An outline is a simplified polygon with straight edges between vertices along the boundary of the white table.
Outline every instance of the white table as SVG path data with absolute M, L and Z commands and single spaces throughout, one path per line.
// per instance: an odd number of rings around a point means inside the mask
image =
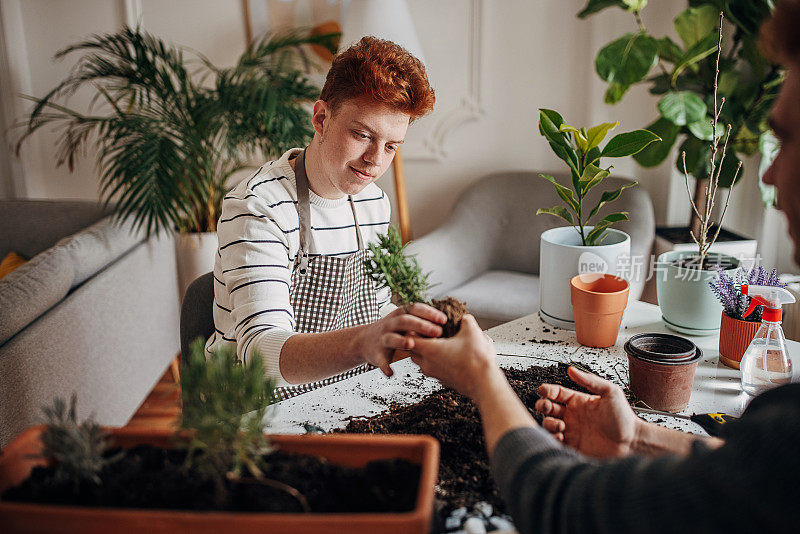
M 396 375 L 388 379 L 377 369 L 279 403 L 270 414 L 273 433 L 304 433 L 306 423 L 328 430 L 345 426 L 349 418 L 372 415 L 385 411 L 391 403 L 412 404 L 442 386 L 437 381 L 420 374 L 416 365 L 407 358 L 392 365 Z M 498 353 L 512 356 L 498 356 L 500 365 L 506 367 L 525 368 L 549 363 L 545 359 L 567 362 L 574 360 L 611 374 L 620 385 L 627 381 L 627 358 L 622 347 L 632 335 L 647 332 L 673 333 L 664 326 L 658 306 L 636 301 L 628 305 L 616 345 L 607 349 L 588 348 L 578 344 L 573 331 L 558 329 L 545 324 L 536 313 L 488 330 Z M 689 405 L 685 413 L 723 412 L 734 416 L 740 416 L 750 398 L 740 390 L 740 372 L 718 363 L 718 336 L 693 337 L 684 335 L 702 349 L 704 355 L 697 368 Z M 668 426 L 698 433 L 705 432 L 692 422 L 669 417 L 644 416 Z M 788 341 L 788 349 L 797 370 L 800 343 Z M 795 370 L 795 381 L 800 373 Z

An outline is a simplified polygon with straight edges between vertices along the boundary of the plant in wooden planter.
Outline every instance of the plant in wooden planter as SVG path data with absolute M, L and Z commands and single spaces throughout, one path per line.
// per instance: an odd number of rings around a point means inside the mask
M 119 455 L 109 456 L 105 453 L 108 447 L 106 432 L 90 418 L 78 424 L 76 416 L 77 396 L 73 393 L 68 410 L 65 400 L 56 397 L 52 406 L 47 406 L 42 409 L 45 417 L 46 425 L 41 437 L 42 447 L 41 457 L 53 465 L 53 484 L 75 493 L 87 485 L 96 486 L 100 484 L 100 473 L 105 466 L 118 459 Z
M 543 319 L 554 326 L 574 329 L 574 315 L 570 297 L 570 280 L 578 274 L 593 273 L 612 273 L 619 268 L 622 258 L 630 255 L 630 235 L 610 227 L 615 223 L 629 219 L 629 213 L 622 211 L 601 215 L 601 209 L 608 204 L 618 200 L 625 189 L 635 186 L 637 182 L 629 182 L 615 189 L 604 191 L 596 201 L 590 203 L 587 196 L 610 175 L 611 167 L 602 168 L 601 159 L 626 157 L 639 152 L 649 145 L 660 140 L 658 136 L 646 130 L 637 130 L 615 135 L 601 148 L 601 144 L 618 123 L 603 123 L 590 128 L 576 128 L 567 124 L 558 112 L 547 109 L 540 109 L 539 131 L 545 138 L 556 155 L 565 162 L 570 172 L 571 184 L 564 185 L 551 175 L 539 175 L 552 183 L 564 204 L 549 208 L 538 208 L 537 214 L 555 215 L 571 225 L 545 231 L 541 235 L 539 274 L 540 278 L 540 312 Z
M 720 361 L 730 367 L 738 369 L 743 355 L 756 333 L 761 323 L 763 307 L 758 305 L 753 313 L 746 317 L 744 315 L 752 299 L 741 292 L 742 285 L 756 285 L 786 288 L 786 284 L 780 282 L 776 268 L 769 272 L 762 266 L 757 266 L 748 271 L 740 270 L 732 276 L 726 272 L 720 271 L 716 279 L 709 281 L 709 287 L 723 306 L 719 343 Z
M 0 457 L 0 511 L 4 532 L 100 532 L 112 527 L 122 531 L 143 530 L 149 532 L 251 530 L 278 532 L 308 532 L 375 531 L 418 532 L 428 529 L 433 507 L 433 490 L 438 464 L 438 444 L 428 436 L 392 436 L 365 440 L 355 436 L 265 436 L 265 413 L 273 398 L 274 380 L 266 378 L 260 357 L 241 364 L 232 349 L 223 349 L 205 358 L 202 339 L 194 344 L 190 361 L 181 374 L 184 410 L 180 431 L 127 428 L 108 430 L 108 447 L 120 447 L 119 452 L 105 450 L 104 431 L 92 423 L 76 423 L 74 409 L 67 411 L 62 401 L 55 405 L 49 426 L 29 428 L 9 444 Z M 52 484 L 54 480 L 64 480 L 70 491 L 65 491 Z M 71 490 L 76 480 L 78 491 Z
M 365 267 L 374 280 L 379 283 L 379 287 L 387 287 L 393 292 L 393 301 L 402 307 L 418 302 L 428 304 L 441 311 L 447 316 L 447 321 L 443 327 L 442 337 L 452 337 L 459 331 L 462 316 L 468 312 L 466 304 L 452 297 L 441 299 L 430 299 L 427 295 L 429 287 L 427 275 L 423 274 L 415 258 L 407 255 L 398 230 L 392 226 L 385 235 L 380 236 L 378 242 L 370 244 L 368 248 L 373 253 L 364 262 Z

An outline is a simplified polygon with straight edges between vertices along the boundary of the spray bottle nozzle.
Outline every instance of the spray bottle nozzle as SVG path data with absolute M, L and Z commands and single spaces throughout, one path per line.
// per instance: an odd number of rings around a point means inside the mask
M 764 306 L 765 312 L 764 320 L 771 321 L 780 321 L 781 317 L 782 305 L 795 302 L 794 296 L 787 290 L 780 287 L 749 285 L 742 285 L 741 291 L 743 295 L 747 295 L 751 297 L 751 302 L 743 317 L 746 317 L 752 314 L 756 307 L 760 305 Z

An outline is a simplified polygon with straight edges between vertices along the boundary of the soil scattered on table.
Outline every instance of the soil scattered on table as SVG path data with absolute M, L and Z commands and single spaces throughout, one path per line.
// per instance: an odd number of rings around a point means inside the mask
M 434 436 L 441 444 L 441 459 L 436 496 L 441 502 L 438 511 L 440 520 L 446 517 L 452 510 L 462 507 L 469 508 L 481 501 L 486 501 L 502 514 L 506 509 L 491 474 L 478 410 L 470 399 L 449 388 L 445 388 L 429 395 L 414 405 L 392 405 L 388 412 L 367 418 L 352 419 L 345 428 L 334 432 L 388 434 L 424 434 Z M 548 366 L 535 366 L 524 370 L 504 369 L 508 381 L 533 417 L 540 423 L 543 417 L 533 408 L 539 397 L 537 390 L 542 383 L 560 384 L 580 391 L 587 391 L 571 380 L 566 374 L 567 364 Z

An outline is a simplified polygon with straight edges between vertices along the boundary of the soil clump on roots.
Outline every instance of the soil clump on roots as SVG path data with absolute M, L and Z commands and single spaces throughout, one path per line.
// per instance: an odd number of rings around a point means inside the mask
M 468 312 L 466 304 L 452 297 L 446 297 L 442 299 L 432 299 L 432 306 L 441 311 L 447 316 L 447 322 L 442 326 L 443 332 L 441 337 L 446 338 L 455 336 L 459 331 L 462 317 Z

